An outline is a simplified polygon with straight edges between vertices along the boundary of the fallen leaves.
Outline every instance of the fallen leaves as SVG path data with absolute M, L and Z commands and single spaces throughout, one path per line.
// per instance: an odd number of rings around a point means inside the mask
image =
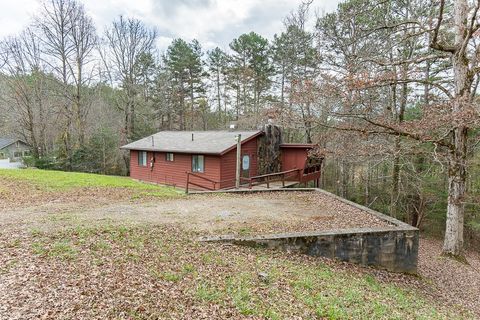
M 436 241 L 422 239 L 420 249 L 420 278 L 301 255 L 228 245 L 197 243 L 198 233 L 222 231 L 226 228 L 239 233 L 303 231 L 312 229 L 372 226 L 386 226 L 384 222 L 342 202 L 316 193 L 271 193 L 256 195 L 222 195 L 196 196 L 186 199 L 160 201 L 155 198 L 147 201 L 133 200 L 117 189 L 77 189 L 75 194 L 53 193 L 46 196 L 26 185 L 15 185 L 3 189 L 24 196 L 14 211 L 5 208 L 0 215 L 19 215 L 17 220 L 0 220 L 0 318 L 17 319 L 52 318 L 99 319 L 209 319 L 246 318 L 250 319 L 277 318 L 299 319 L 336 317 L 343 318 L 447 318 L 453 315 L 468 318 L 465 308 L 480 315 L 477 301 L 480 257 L 469 254 L 470 266 L 459 265 L 448 260 L 438 260 L 439 245 Z M 52 202 L 48 208 L 55 213 L 39 212 L 46 201 Z M 11 205 L 10 199 L 1 198 L 0 203 Z M 62 212 L 68 206 L 70 211 Z
M 421 295 L 431 289 L 429 285 L 414 277 L 301 255 L 242 247 L 201 243 L 195 242 L 196 233 L 175 227 L 159 227 L 118 224 L 110 224 L 91 227 L 70 226 L 54 232 L 7 234 L 0 235 L 0 265 L 5 266 L 0 273 L 0 316 L 11 319 L 52 318 L 100 319 L 110 318 L 129 319 L 135 318 L 150 319 L 215 319 L 238 318 L 261 319 L 266 317 L 300 319 L 336 314 L 354 318 L 359 315 L 377 318 L 390 314 L 412 319 L 417 317 L 434 318 L 430 313 L 432 307 L 436 308 L 437 316 L 441 318 L 459 310 L 446 308 Z M 56 242 L 77 252 L 74 256 L 66 258 L 57 247 Z M 42 250 L 35 250 L 32 243 L 41 243 Z M 383 309 L 376 306 L 377 301 L 382 301 Z

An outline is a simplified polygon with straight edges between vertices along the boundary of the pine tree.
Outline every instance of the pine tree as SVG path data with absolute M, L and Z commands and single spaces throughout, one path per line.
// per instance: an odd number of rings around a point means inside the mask
M 225 97 L 225 76 L 227 72 L 228 64 L 228 57 L 226 53 L 222 50 L 217 47 L 216 48 L 208 52 L 208 56 L 207 61 L 208 67 L 213 84 L 215 92 L 215 97 L 217 108 L 217 117 L 220 123 L 222 115 L 222 100 L 225 107 L 224 114 L 224 118 L 227 119 L 227 111 Z
M 231 59 L 231 71 L 233 87 L 237 90 L 237 114 L 254 115 L 255 124 L 258 124 L 260 110 L 264 103 L 267 91 L 271 88 L 272 81 L 271 77 L 274 71 L 271 61 L 270 54 L 270 48 L 268 40 L 259 35 L 254 32 L 248 34 L 244 34 L 230 43 L 230 47 L 233 52 Z
M 180 119 L 180 130 L 188 128 L 192 130 L 195 126 L 197 100 L 205 94 L 205 87 L 203 81 L 205 74 L 202 58 L 202 52 L 201 47 L 198 41 L 194 40 L 189 44 L 182 39 L 175 39 L 168 48 L 165 60 L 166 67 L 171 75 L 174 88 L 174 94 L 177 98 L 174 101 L 179 111 Z

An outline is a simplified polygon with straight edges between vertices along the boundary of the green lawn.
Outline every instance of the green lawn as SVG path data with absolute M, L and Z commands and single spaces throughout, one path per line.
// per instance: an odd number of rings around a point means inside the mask
M 58 191 L 69 190 L 77 188 L 94 187 L 117 188 L 127 188 L 157 196 L 178 196 L 180 192 L 174 188 L 139 182 L 128 177 L 112 176 L 97 174 L 58 171 L 34 169 L 24 169 L 18 170 L 0 169 L 0 177 L 21 180 L 32 184 L 46 191 Z

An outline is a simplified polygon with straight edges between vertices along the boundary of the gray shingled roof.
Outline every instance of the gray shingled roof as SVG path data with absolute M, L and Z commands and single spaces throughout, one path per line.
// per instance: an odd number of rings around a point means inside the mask
M 17 140 L 18 142 L 18 139 L 6 138 L 1 138 L 0 136 L 0 149 L 2 149 L 16 142 Z
M 162 131 L 145 138 L 138 140 L 121 147 L 123 149 L 153 151 L 187 153 L 221 154 L 235 146 L 236 142 L 235 137 L 240 133 L 243 141 L 261 133 L 261 131 Z M 192 139 L 192 133 L 194 138 Z M 152 143 L 153 136 L 153 145 Z

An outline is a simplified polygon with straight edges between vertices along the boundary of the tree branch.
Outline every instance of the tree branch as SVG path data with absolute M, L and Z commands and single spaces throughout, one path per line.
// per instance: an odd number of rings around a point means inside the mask
M 346 128 L 342 129 L 340 126 L 338 129 L 342 130 L 346 129 L 348 131 L 357 131 L 365 133 L 386 134 L 390 135 L 407 137 L 418 141 L 425 142 L 434 143 L 440 145 L 444 147 L 451 148 L 452 146 L 448 143 L 445 142 L 443 137 L 439 139 L 427 139 L 419 135 L 390 126 L 387 124 L 377 122 L 366 117 L 361 115 L 349 114 L 338 114 L 337 112 L 337 116 L 354 118 L 363 120 L 375 126 L 388 130 L 389 131 L 381 131 L 369 130 L 357 128 Z
M 447 46 L 439 43 L 438 41 L 438 37 L 440 29 L 443 19 L 444 8 L 445 4 L 445 0 L 440 0 L 439 17 L 438 15 L 437 23 L 433 31 L 433 35 L 432 39 L 430 43 L 430 47 L 437 50 L 446 52 L 455 53 L 457 49 L 453 46 Z

